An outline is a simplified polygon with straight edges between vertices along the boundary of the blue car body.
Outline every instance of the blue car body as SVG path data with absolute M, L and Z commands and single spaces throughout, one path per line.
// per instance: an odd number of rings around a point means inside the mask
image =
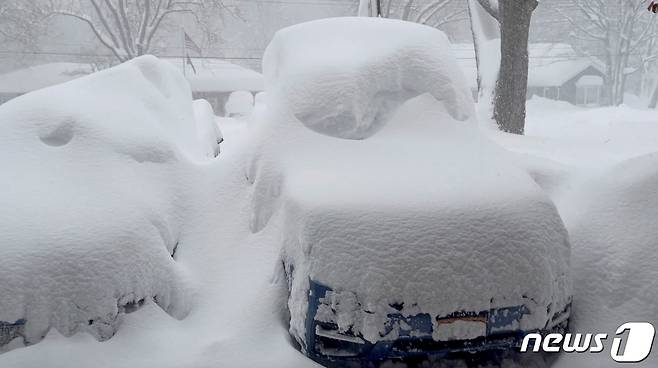
M 26 320 L 20 319 L 14 322 L 10 322 L 0 321 L 0 347 L 4 346 L 16 338 L 20 337 L 24 337 L 24 332 Z
M 306 321 L 306 355 L 315 361 L 326 366 L 372 367 L 384 361 L 403 361 L 411 359 L 420 360 L 431 360 L 466 354 L 488 353 L 498 351 L 507 351 L 520 347 L 523 337 L 529 332 L 549 332 L 566 330 L 570 311 L 570 304 L 564 309 L 555 314 L 551 320 L 556 327 L 548 328 L 544 331 L 523 331 L 518 327 L 523 316 L 530 313 L 529 309 L 524 305 L 493 309 L 477 312 L 459 311 L 446 316 L 434 317 L 438 324 L 451 323 L 459 320 L 476 321 L 486 324 L 486 335 L 467 340 L 436 341 L 433 337 L 433 317 L 426 313 L 409 316 L 405 316 L 399 313 L 388 314 L 387 333 L 397 327 L 400 332 L 395 340 L 383 340 L 373 343 L 350 331 L 339 331 L 337 324 L 316 319 L 319 307 L 324 303 L 329 292 L 334 291 L 329 287 L 313 280 L 309 280 L 310 286 L 308 300 L 308 309 Z

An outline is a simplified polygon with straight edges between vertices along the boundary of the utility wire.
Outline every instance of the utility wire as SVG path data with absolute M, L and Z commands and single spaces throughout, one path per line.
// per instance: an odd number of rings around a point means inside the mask
M 38 51 L 27 51 L 5 50 L 0 50 L 0 54 L 11 55 L 27 55 L 62 56 L 91 57 L 100 57 L 115 58 L 114 54 L 98 54 L 86 53 L 64 52 Z M 558 61 L 565 61 L 593 57 L 603 57 L 608 56 L 605 54 L 587 54 L 589 55 L 575 56 L 571 56 L 557 55 L 553 56 L 547 55 L 533 56 L 529 56 L 530 59 L 555 59 Z M 205 55 L 203 56 L 193 56 L 192 59 L 215 59 L 238 60 L 261 60 L 263 57 L 232 56 L 214 55 Z M 184 58 L 184 55 L 164 54 L 154 55 L 163 58 Z M 457 60 L 475 60 L 475 57 L 456 57 Z M 643 56 L 639 53 L 630 53 L 629 56 Z M 611 56 L 619 56 L 626 55 L 628 54 L 615 54 Z
M 97 54 L 85 53 L 63 52 L 35 51 L 24 51 L 4 50 L 0 50 L 0 54 L 17 55 L 34 55 L 57 56 L 65 56 L 88 57 L 100 57 L 115 58 L 114 54 Z M 260 60 L 263 58 L 257 57 L 231 56 L 195 56 L 191 59 L 216 59 L 239 60 Z M 182 55 L 155 55 L 162 58 L 182 58 L 187 57 Z

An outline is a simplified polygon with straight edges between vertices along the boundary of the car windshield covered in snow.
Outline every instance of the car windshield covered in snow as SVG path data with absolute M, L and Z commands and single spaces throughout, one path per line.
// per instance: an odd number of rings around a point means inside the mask
M 264 65 L 268 103 L 253 113 L 258 133 L 246 174 L 255 191 L 252 204 L 252 232 L 260 232 L 270 227 L 281 229 L 282 263 L 289 289 L 290 332 L 308 356 L 326 365 L 369 364 L 374 361 L 478 352 L 516 347 L 527 332 L 561 330 L 566 327 L 570 311 L 569 248 L 568 235 L 552 202 L 526 172 L 509 163 L 510 157 L 481 134 L 475 120 L 472 100 L 442 32 L 432 28 L 393 20 L 338 18 L 301 24 L 278 32 L 265 54 Z

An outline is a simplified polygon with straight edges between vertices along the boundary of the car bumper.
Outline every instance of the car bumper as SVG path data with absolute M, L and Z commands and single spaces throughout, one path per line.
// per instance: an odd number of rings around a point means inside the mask
M 319 309 L 326 303 L 325 298 L 333 289 L 309 279 L 310 285 L 306 323 L 305 352 L 313 360 L 327 366 L 370 367 L 372 363 L 390 360 L 425 359 L 440 359 L 465 354 L 470 355 L 489 352 L 513 350 L 520 347 L 523 337 L 529 333 L 546 333 L 566 330 L 570 313 L 570 304 L 554 315 L 546 324 L 545 328 L 528 331 L 521 329 L 521 318 L 530 312 L 525 305 L 499 308 L 478 312 L 456 312 L 446 316 L 436 317 L 434 324 L 430 315 L 423 313 L 412 316 L 404 316 L 398 313 L 392 313 L 388 315 L 387 329 L 397 329 L 399 335 L 394 339 L 369 342 L 358 333 L 350 331 L 341 331 L 335 322 L 316 318 Z M 449 338 L 437 340 L 433 331 L 435 327 L 449 330 L 451 326 L 461 324 L 462 330 L 470 330 L 470 335 L 466 338 Z

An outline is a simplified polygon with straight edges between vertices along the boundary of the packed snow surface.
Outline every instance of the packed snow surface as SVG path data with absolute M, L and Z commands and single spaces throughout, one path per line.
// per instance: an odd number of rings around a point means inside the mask
M 610 357 L 611 340 L 619 326 L 629 321 L 646 321 L 658 326 L 658 312 L 655 280 L 658 280 L 658 261 L 655 250 L 658 246 L 655 222 L 658 205 L 657 181 L 658 113 L 654 110 L 642 110 L 625 106 L 588 109 L 545 99 L 535 98 L 528 103 L 528 119 L 525 137 L 494 133 L 492 137 L 516 155 L 519 163 L 534 172 L 547 187 L 569 232 L 572 245 L 572 268 L 574 295 L 571 327 L 574 333 L 605 333 L 609 335 L 604 352 L 597 354 L 562 354 L 553 366 L 557 368 L 586 367 L 619 367 Z M 645 361 L 635 365 L 643 367 L 655 367 L 658 363 L 658 356 L 653 351 Z
M 152 57 L 144 57 L 106 71 L 20 97 L 0 107 L 0 165 L 4 170 L 0 186 L 0 224 L 2 259 L 0 270 L 0 324 L 13 324 L 11 336 L 0 336 L 0 350 L 37 343 L 52 327 L 65 336 L 86 330 L 101 341 L 113 337 L 120 323 L 120 314 L 133 311 L 152 299 L 168 313 L 177 318 L 184 318 L 190 310 L 191 298 L 184 271 L 174 261 L 186 214 L 186 186 L 181 177 L 191 167 L 211 160 L 218 152 L 219 130 L 205 101 L 193 107 L 188 84 L 173 67 Z
M 658 321 L 658 271 L 658 228 L 655 223 L 658 216 L 658 152 L 627 160 L 578 182 L 560 201 L 563 216 L 569 225 L 570 234 L 574 245 L 573 262 L 579 266 L 575 283 L 574 318 L 573 329 L 577 332 L 606 332 L 612 334 L 623 321 L 648 321 L 655 325 Z M 614 365 L 607 356 L 584 357 L 577 354 L 563 357 L 560 366 L 598 367 Z M 656 366 L 658 359 L 654 353 L 642 366 Z
M 410 98 L 427 93 L 442 101 L 452 117 L 459 120 L 466 120 L 474 116 L 471 93 L 464 83 L 462 73 L 454 61 L 447 37 L 435 28 L 403 21 L 378 18 L 349 17 L 327 19 L 300 24 L 278 31 L 264 54 L 263 65 L 266 91 L 270 102 L 284 106 L 299 120 L 311 129 L 324 134 L 348 139 L 362 139 L 373 135 L 399 106 Z

